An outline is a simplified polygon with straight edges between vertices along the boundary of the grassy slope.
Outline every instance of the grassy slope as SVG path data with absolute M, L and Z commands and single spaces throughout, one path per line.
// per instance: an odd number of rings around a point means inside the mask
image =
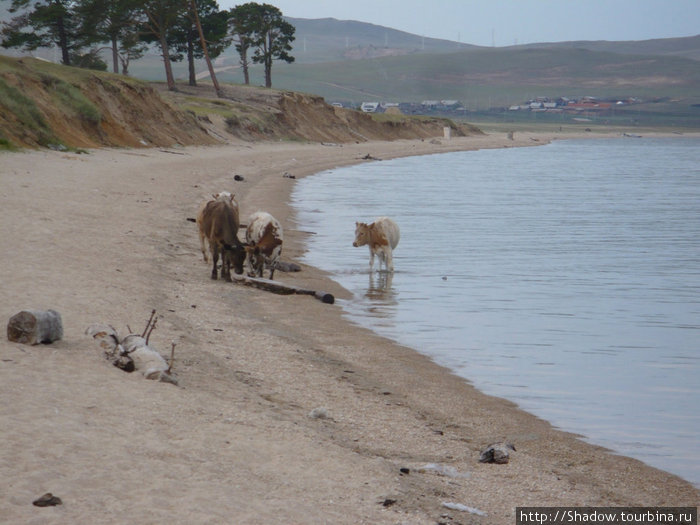
M 331 107 L 319 97 L 270 89 L 222 84 L 223 97 L 217 99 L 211 86 L 191 87 L 181 84 L 176 92 L 168 91 L 163 85 L 147 83 L 119 75 L 63 66 L 32 58 L 14 59 L 0 55 L 0 149 L 19 147 L 49 147 L 57 149 L 109 146 L 116 147 L 166 146 L 219 143 L 233 137 L 245 140 L 305 140 L 317 142 L 355 142 L 359 140 L 386 140 L 426 138 L 441 135 L 445 126 L 452 126 L 454 136 L 477 133 L 478 130 L 463 124 L 457 125 L 445 119 L 397 116 L 392 119 L 380 119 L 361 112 Z

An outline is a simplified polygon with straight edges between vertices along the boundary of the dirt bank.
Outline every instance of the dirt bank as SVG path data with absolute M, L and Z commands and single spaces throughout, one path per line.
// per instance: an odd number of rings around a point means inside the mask
M 192 87 L 178 84 L 177 91 L 168 91 L 162 84 L 149 84 L 124 76 L 56 65 L 30 58 L 14 59 L 0 56 L 0 146 L 65 148 L 120 147 L 138 148 L 222 144 L 232 140 L 282 140 L 351 143 L 375 140 L 419 139 L 442 135 L 444 126 L 451 126 L 454 137 L 479 134 L 479 130 L 466 124 L 458 125 L 444 119 L 432 118 L 396 118 L 379 120 L 361 112 L 330 106 L 319 96 L 238 85 L 221 85 L 222 97 L 216 97 L 211 86 Z

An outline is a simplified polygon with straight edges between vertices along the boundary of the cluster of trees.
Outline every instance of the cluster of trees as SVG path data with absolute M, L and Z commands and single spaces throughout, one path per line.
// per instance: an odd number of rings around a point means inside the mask
M 274 60 L 281 60 L 291 63 L 295 59 L 290 54 L 295 28 L 283 19 L 281 11 L 273 5 L 250 2 L 222 11 L 215 0 L 12 0 L 9 11 L 16 16 L 0 25 L 0 45 L 6 48 L 22 48 L 28 50 L 57 46 L 61 52 L 63 64 L 107 70 L 107 66 L 99 57 L 100 50 L 111 49 L 113 72 L 127 74 L 130 61 L 142 57 L 150 45 L 156 45 L 162 54 L 168 87 L 174 91 L 175 85 L 171 63 L 186 58 L 189 66 L 189 83 L 196 86 L 194 66 L 195 59 L 206 59 L 217 94 L 219 90 L 211 60 L 233 44 L 238 52 L 246 84 L 250 83 L 249 66 L 253 63 L 264 64 L 265 86 L 271 87 L 271 68 Z

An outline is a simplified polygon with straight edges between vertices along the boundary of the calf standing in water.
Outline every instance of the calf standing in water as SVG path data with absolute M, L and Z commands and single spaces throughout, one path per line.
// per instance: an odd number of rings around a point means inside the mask
M 374 258 L 377 254 L 380 260 L 379 269 L 381 271 L 383 261 L 386 271 L 390 272 L 394 272 L 392 252 L 398 244 L 400 236 L 399 227 L 394 221 L 387 217 L 380 217 L 370 224 L 356 222 L 355 239 L 353 243 L 354 248 L 368 244 L 370 253 L 370 272 L 373 271 Z

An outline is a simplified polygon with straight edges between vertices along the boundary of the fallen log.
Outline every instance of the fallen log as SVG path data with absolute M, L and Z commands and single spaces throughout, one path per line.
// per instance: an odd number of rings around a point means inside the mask
M 326 304 L 334 304 L 334 296 L 328 292 L 316 291 L 283 284 L 277 281 L 261 278 L 256 278 L 237 275 L 232 275 L 234 283 L 255 287 L 267 291 L 283 295 L 311 295 Z
M 42 343 L 47 344 L 62 339 L 63 335 L 62 319 L 59 313 L 54 310 L 23 310 L 10 318 L 7 328 L 7 336 L 10 341 L 34 345 Z
M 116 331 L 112 326 L 101 324 L 93 324 L 87 328 L 86 334 L 95 339 L 103 352 L 103 356 L 115 366 L 127 372 L 140 371 L 145 378 L 174 384 L 178 384 L 177 378 L 171 373 L 170 368 L 163 357 L 153 348 L 149 344 L 143 336 L 136 334 L 130 334 L 120 340 Z

